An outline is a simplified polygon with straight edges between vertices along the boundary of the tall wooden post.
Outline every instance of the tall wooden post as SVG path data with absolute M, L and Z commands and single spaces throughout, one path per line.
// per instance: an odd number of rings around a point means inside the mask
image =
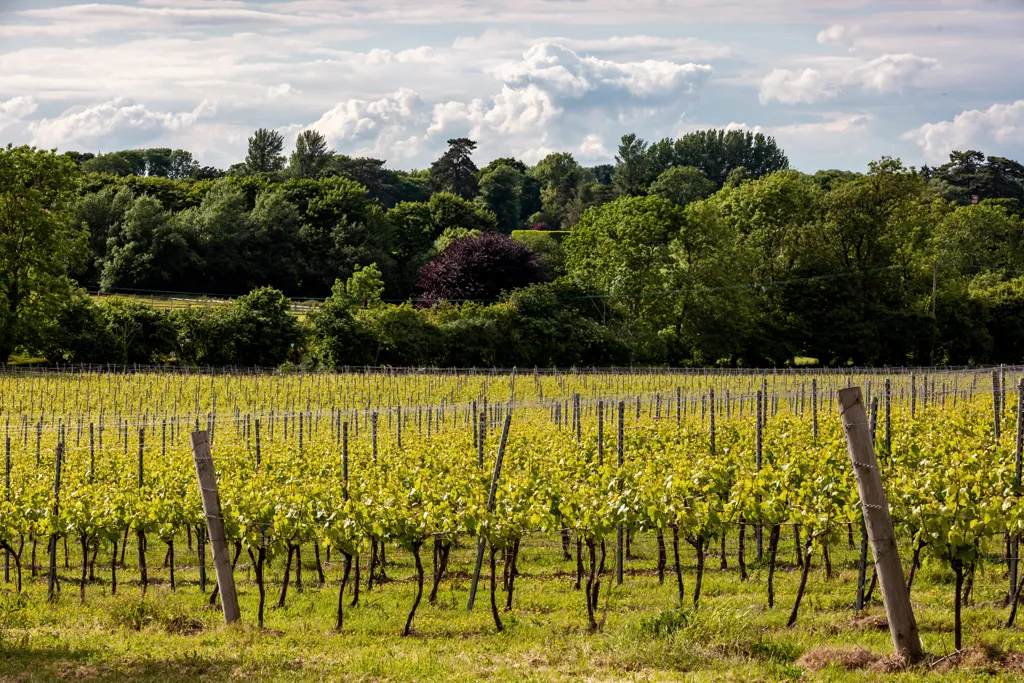
M 1016 432 L 1015 453 L 1015 464 L 1014 493 L 1019 496 L 1021 492 L 1022 474 L 1022 450 L 1024 450 L 1024 377 L 1018 382 L 1018 398 Z M 1015 601 L 1019 562 L 1018 555 L 1020 544 L 1019 534 L 1012 537 L 1009 567 L 1009 600 L 1011 604 Z
M 215 471 L 211 452 L 208 432 L 200 431 L 191 434 L 191 444 L 214 562 L 224 615 L 227 624 L 240 620 L 240 614 L 230 558 L 228 551 Z
M 618 407 L 617 440 L 617 465 L 620 471 L 624 464 L 624 421 L 625 403 L 620 401 Z M 623 581 L 624 561 L 624 528 L 622 524 L 619 524 L 617 530 L 616 559 L 616 579 L 617 585 L 622 585 Z
M 49 602 L 55 601 L 57 588 L 57 543 L 58 537 L 57 533 L 52 533 L 49 542 L 48 592 Z M 59 439 L 56 449 L 55 467 L 54 498 L 52 513 L 55 519 L 59 517 L 59 499 L 64 445 L 63 441 Z
M 872 436 L 860 387 L 851 387 L 838 391 L 840 414 L 846 437 L 847 448 L 857 481 L 864 519 L 874 558 L 876 570 L 894 646 L 897 652 L 903 652 L 912 662 L 923 658 L 923 651 L 898 552 L 894 529 L 875 454 Z
M 487 504 L 488 513 L 494 509 L 497 486 L 500 475 L 502 463 L 506 447 L 512 412 L 510 407 L 506 413 L 491 481 Z M 467 607 L 467 611 L 471 611 L 473 607 L 481 571 L 486 541 L 481 534 L 478 544 L 476 560 Z

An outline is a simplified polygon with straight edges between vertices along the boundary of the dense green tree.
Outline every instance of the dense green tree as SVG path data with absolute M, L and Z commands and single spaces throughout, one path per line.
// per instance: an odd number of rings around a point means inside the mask
M 37 341 L 41 330 L 47 326 L 73 289 L 68 272 L 82 267 L 87 249 L 87 234 L 73 222 L 75 182 L 78 171 L 73 159 L 30 147 L 9 146 L 0 150 L 0 362 L 5 362 L 17 347 Z
M 519 227 L 521 212 L 521 197 L 524 174 L 512 166 L 503 164 L 483 170 L 480 175 L 479 186 L 480 195 L 477 199 L 485 207 L 496 215 L 499 230 L 505 233 L 510 233 Z
M 290 292 L 297 292 L 303 276 L 303 255 L 300 231 L 302 223 L 302 216 L 298 208 L 279 186 L 266 190 L 257 195 L 256 203 L 250 215 L 252 233 L 243 246 L 243 257 L 247 270 L 246 284 L 247 288 L 266 285 Z
M 673 166 L 693 166 L 701 169 L 718 188 L 724 186 L 731 171 L 742 166 L 750 178 L 758 178 L 788 168 L 788 159 L 773 138 L 749 131 L 710 129 L 688 133 L 678 140 L 665 139 L 650 146 L 648 153 L 651 174 L 656 176 Z
M 650 165 L 648 155 L 648 143 L 632 133 L 622 137 L 615 160 L 616 165 L 612 175 L 612 184 L 619 195 L 634 196 L 642 195 L 647 193 L 647 187 L 650 182 Z
M 233 364 L 240 366 L 275 367 L 286 361 L 300 338 L 300 331 L 296 317 L 290 313 L 290 301 L 278 290 L 263 286 L 236 300 L 227 314 L 234 342 Z
M 650 194 L 664 198 L 682 207 L 699 200 L 705 199 L 715 192 L 715 186 L 699 168 L 688 166 L 674 166 L 662 173 L 650 186 Z
M 471 157 L 477 143 L 467 138 L 460 138 L 448 140 L 449 149 L 430 166 L 430 185 L 434 192 L 449 192 L 469 201 L 477 195 L 477 176 L 478 170 Z
M 292 176 L 298 178 L 316 178 L 327 166 L 332 155 L 325 137 L 315 130 L 305 130 L 300 133 L 296 140 L 296 146 L 289 160 L 289 171 Z
M 146 194 L 134 199 L 125 212 L 122 220 L 111 232 L 107 240 L 106 253 L 99 265 L 101 269 L 100 286 L 107 291 L 130 289 L 164 289 L 173 283 L 174 276 L 187 271 L 191 257 L 188 242 L 177 226 L 170 213 L 165 210 L 158 200 Z
M 282 170 L 285 164 L 285 158 L 283 154 L 284 142 L 283 136 L 278 132 L 270 129 L 260 128 L 248 139 L 248 152 L 244 163 L 246 172 L 250 174 L 270 173 Z
M 623 197 L 585 214 L 565 242 L 567 274 L 582 285 L 591 285 L 631 322 L 623 330 L 645 360 L 657 353 L 656 334 L 666 323 L 672 307 L 673 259 L 669 245 L 683 227 L 684 212 L 669 201 L 656 197 Z
M 583 205 L 581 197 L 581 189 L 586 179 L 586 172 L 569 153 L 553 153 L 541 160 L 533 169 L 533 176 L 541 182 L 542 215 L 535 218 L 566 230 L 578 221 L 583 211 Z
M 173 349 L 174 337 L 174 329 L 166 312 L 139 301 L 120 297 L 110 297 L 101 301 L 97 307 L 108 336 L 113 343 L 114 362 L 128 364 L 153 364 L 161 361 Z

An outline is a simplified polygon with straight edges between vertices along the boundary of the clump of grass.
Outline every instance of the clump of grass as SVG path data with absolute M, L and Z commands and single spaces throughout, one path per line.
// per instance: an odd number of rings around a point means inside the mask
M 863 670 L 882 659 L 880 656 L 862 647 L 845 648 L 826 646 L 811 649 L 804 653 L 795 663 L 799 667 L 813 671 L 819 671 L 831 666 L 847 670 Z
M 194 614 L 189 612 L 187 607 L 173 602 L 167 603 L 136 596 L 118 598 L 109 612 L 110 619 L 115 627 L 136 631 L 142 631 L 148 629 L 158 629 L 170 634 L 181 635 L 195 634 L 207 628 L 205 622 Z
M 662 611 L 654 615 L 641 620 L 639 626 L 641 634 L 657 638 L 671 635 L 686 627 L 690 621 L 691 612 L 681 609 L 671 609 Z

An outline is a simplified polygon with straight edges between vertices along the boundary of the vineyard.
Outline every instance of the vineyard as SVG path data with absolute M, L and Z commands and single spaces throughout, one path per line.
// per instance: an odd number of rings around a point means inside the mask
M 837 371 L 422 372 L 389 370 L 341 373 L 8 371 L 0 375 L 0 421 L 6 436 L 0 531 L 5 580 L 0 588 L 0 679 L 163 677 L 170 680 L 286 677 L 373 680 L 519 679 L 523 680 L 727 678 L 772 680 L 809 674 L 862 676 L 903 669 L 891 651 L 854 471 L 837 405 L 838 390 L 861 386 L 899 550 L 928 659 L 909 668 L 908 675 L 1013 675 L 1024 670 L 1024 641 L 1014 624 L 1023 575 L 1017 566 L 1018 537 L 1023 531 L 1020 367 L 995 370 Z M 203 430 L 210 444 L 228 552 L 241 608 L 241 624 L 224 625 L 190 435 Z

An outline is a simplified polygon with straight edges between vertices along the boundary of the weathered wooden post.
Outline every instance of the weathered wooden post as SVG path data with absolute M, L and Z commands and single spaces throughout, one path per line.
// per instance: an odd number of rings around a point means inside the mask
M 923 658 L 923 651 L 900 560 L 893 526 L 875 454 L 872 436 L 860 387 L 851 387 L 838 391 L 840 414 L 846 437 L 848 453 L 856 476 L 864 519 L 873 553 L 878 580 L 895 649 L 904 654 L 913 662 Z
M 240 614 L 230 558 L 228 551 L 216 477 L 210 445 L 208 432 L 201 431 L 191 434 L 191 444 L 209 538 L 212 550 L 219 591 L 226 623 L 232 623 L 240 619 Z M 200 546 L 201 553 L 206 551 Z

